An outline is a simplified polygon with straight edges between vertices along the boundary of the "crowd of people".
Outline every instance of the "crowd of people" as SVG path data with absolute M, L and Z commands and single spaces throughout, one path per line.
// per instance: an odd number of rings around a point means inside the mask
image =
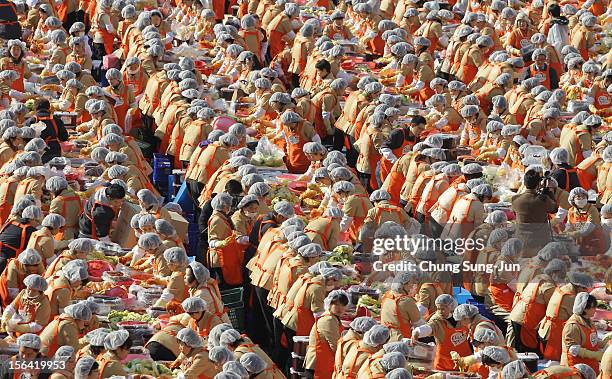
M 0 284 L 3 377 L 68 379 L 173 377 L 191 379 L 278 378 L 365 379 L 462 378 L 611 379 L 612 371 L 612 251 L 609 246 L 612 229 L 612 26 L 609 0 L 309 0 L 0 0 Z M 107 315 L 109 304 L 151 316 L 146 339 Z M 135 371 L 134 357 L 166 365 L 168 373 Z M 177 194 L 168 175 L 183 183 Z M 242 296 L 230 304 L 228 293 Z

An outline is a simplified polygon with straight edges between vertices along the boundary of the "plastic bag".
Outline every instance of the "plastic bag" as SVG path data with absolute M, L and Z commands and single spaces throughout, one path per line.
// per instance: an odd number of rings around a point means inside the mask
M 259 141 L 257 145 L 255 150 L 256 152 L 252 158 L 252 163 L 259 166 L 278 167 L 283 165 L 283 158 L 285 155 L 283 151 L 277 146 L 269 141 L 267 137 L 263 136 Z

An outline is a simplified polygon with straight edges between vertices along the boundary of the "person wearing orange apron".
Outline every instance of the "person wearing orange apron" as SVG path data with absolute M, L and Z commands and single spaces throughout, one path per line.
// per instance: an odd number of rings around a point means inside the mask
M 110 85 L 104 89 L 115 99 L 115 105 L 114 107 L 117 114 L 118 122 L 122 129 L 125 129 L 125 119 L 128 111 L 135 103 L 135 99 L 133 91 L 126 83 L 122 82 L 122 77 L 121 73 L 118 69 L 112 68 L 106 72 L 106 78 Z
M 132 340 L 129 334 L 126 330 L 118 330 L 110 333 L 106 336 L 105 341 L 106 352 L 98 358 L 99 368 L 99 379 L 106 378 L 116 375 L 119 376 L 125 376 L 126 374 L 122 360 L 126 359 L 132 346 Z
M 111 225 L 117 216 L 122 205 L 126 190 L 117 184 L 112 184 L 107 187 L 100 188 L 89 198 L 79 219 L 79 236 L 83 238 L 89 238 L 110 241 Z
M 98 0 L 95 15 L 90 15 L 92 20 L 92 24 L 91 28 L 94 33 L 94 54 L 99 61 L 105 56 L 112 53 L 115 34 L 115 29 L 111 20 L 110 14 L 111 10 L 112 2 L 111 0 Z
M 604 235 L 604 231 L 601 225 L 601 218 L 596 206 L 588 203 L 588 192 L 579 186 L 570 191 L 568 199 L 571 206 L 568 212 L 568 220 L 565 231 L 571 237 L 575 238 L 583 255 L 596 255 L 605 253 L 608 244 Z
M 319 379 L 327 379 L 331 378 L 334 370 L 334 359 L 337 347 L 337 343 L 343 329 L 340 318 L 344 313 L 345 309 L 349 302 L 348 293 L 339 290 L 330 292 L 324 301 L 326 311 L 316 320 L 310 332 L 309 343 L 305 359 L 305 369 L 313 373 L 313 377 Z
M 284 10 L 271 20 L 267 27 L 267 31 L 269 39 L 269 49 L 270 57 L 273 59 L 284 50 L 285 46 L 292 43 L 295 37 L 295 33 L 293 29 L 292 21 L 296 19 L 299 15 L 299 7 L 295 4 L 290 3 L 286 4 Z
M 25 178 L 25 174 L 27 174 L 27 170 L 22 170 L 16 171 L 17 167 L 14 165 L 6 165 L 1 169 L 5 174 L 0 185 L 0 224 L 4 224 L 9 218 L 14 203 L 16 190 L 19 183 Z M 14 172 L 17 171 L 17 174 Z M 24 173 L 24 175 L 20 174 Z
M 509 338 L 509 342 L 519 353 L 530 352 L 539 353 L 539 346 L 537 334 L 538 325 L 545 316 L 547 306 L 556 288 L 556 283 L 560 281 L 566 275 L 567 267 L 565 263 L 556 259 L 547 264 L 543 273 L 530 280 L 522 290 L 516 292 L 513 308 L 509 317 L 511 324 L 513 338 Z
M 593 281 L 591 277 L 585 274 L 578 272 L 569 272 L 567 276 L 569 283 L 560 287 L 556 288 L 547 305 L 545 317 L 539 325 L 538 336 L 541 350 L 545 359 L 560 361 L 562 354 L 562 332 L 565 324 L 572 314 L 572 310 L 575 298 L 578 293 L 587 291 L 593 285 Z
M 38 333 L 49 322 L 50 310 L 50 306 L 48 298 L 43 294 L 47 287 L 47 282 L 42 276 L 35 274 L 29 274 L 23 281 L 26 288 L 18 294 L 10 305 L 7 306 L 2 317 L 2 323 L 9 334 L 13 334 L 18 337 L 19 335 L 27 333 Z
M 305 173 L 310 165 L 310 161 L 304 152 L 304 145 L 309 142 L 319 142 L 320 140 L 313 126 L 309 122 L 304 120 L 296 113 L 292 111 L 287 111 L 282 114 L 280 118 L 282 130 L 282 134 L 285 139 L 287 152 L 286 161 L 287 167 L 290 173 L 302 174 Z
M 73 347 L 75 350 L 78 348 L 80 335 L 84 331 L 86 323 L 92 319 L 92 312 L 88 306 L 82 303 L 76 303 L 66 307 L 62 313 L 54 318 L 49 324 L 47 324 L 40 334 L 42 345 L 41 351 L 49 356 L 53 356 L 60 347 L 65 345 Z
M 366 194 L 359 194 L 355 193 L 355 186 L 351 183 L 347 181 L 341 181 L 334 183 L 333 192 L 341 198 L 343 206 L 342 211 L 344 214 L 340 224 L 341 232 L 348 232 L 349 238 L 353 241 L 357 241 L 359 236 L 359 232 L 370 209 L 372 209 L 373 205 Z
M 208 222 L 208 241 L 209 247 L 207 259 L 209 269 L 218 276 L 217 281 L 231 285 L 238 285 L 242 284 L 242 267 L 244 256 L 244 249 L 239 249 L 238 244 L 231 219 L 229 216 L 232 202 L 231 196 L 226 193 L 221 193 L 214 197 L 211 202 L 213 213 Z
M 5 268 L 0 276 L 0 297 L 4 306 L 8 306 L 18 294 L 21 290 L 25 289 L 24 280 L 29 274 L 43 274 L 42 258 L 38 252 L 32 249 L 26 249 L 17 258 L 13 258 L 9 260 Z
M 191 262 L 188 267 L 185 279 L 189 287 L 189 295 L 192 297 L 200 297 L 207 303 L 207 311 L 213 314 L 225 322 L 229 320 L 226 309 L 221 299 L 221 294 L 216 280 L 210 277 L 210 272 L 204 265 L 199 262 Z
M 500 256 L 498 258 L 490 278 L 489 292 L 494 304 L 506 313 L 512 310 L 515 293 L 515 283 L 518 276 L 518 272 L 513 272 L 511 267 L 516 264 L 517 257 L 519 257 L 523 246 L 522 240 L 516 238 L 512 238 L 505 242 L 502 247 Z
M 410 338 L 412 334 L 412 329 L 424 324 L 417 304 L 414 299 L 417 291 L 417 278 L 410 272 L 406 272 L 395 276 L 393 283 L 393 288 L 388 291 L 383 295 L 381 303 L 381 324 L 389 328 L 391 332 L 391 341 L 400 341 L 404 338 Z
M 367 187 L 369 192 L 375 191 L 379 187 L 377 177 L 378 166 L 381 156 L 380 150 L 385 140 L 384 134 L 382 130 L 382 125 L 386 116 L 382 113 L 375 113 L 369 119 L 369 124 L 355 143 L 359 151 L 356 167 L 362 184 Z
M 18 353 L 10 358 L 10 362 L 5 362 L 7 368 L 4 375 L 5 378 L 19 379 L 22 378 L 38 378 L 42 376 L 40 367 L 28 366 L 27 362 L 32 362 L 38 359 L 45 359 L 40 352 L 42 346 L 40 337 L 35 334 L 27 333 L 17 338 L 16 343 L 19 349 Z
M 8 48 L 8 56 L 4 57 L 0 59 L 0 70 L 12 70 L 18 73 L 19 75 L 18 79 L 11 84 L 11 88 L 19 92 L 25 92 L 24 85 L 24 80 L 32 77 L 32 73 L 29 69 L 28 64 L 23 58 L 26 50 L 26 44 L 19 40 L 9 40 L 7 44 Z
M 469 342 L 469 329 L 461 327 L 453 317 L 453 312 L 457 305 L 456 300 L 451 296 L 447 294 L 442 294 L 436 300 L 436 304 L 438 311 L 426 324 L 413 329 L 411 341 L 416 341 L 420 338 L 430 336 L 434 337 L 436 344 L 436 351 L 434 363 L 434 369 L 439 370 L 451 371 L 455 369 L 455 364 L 451 356 L 451 352 L 456 352 L 459 357 L 465 357 L 472 354 L 472 348 Z
M 56 240 L 68 240 L 76 237 L 78 233 L 79 224 L 79 217 L 83 209 L 81 198 L 77 195 L 64 178 L 57 176 L 53 176 L 47 180 L 45 184 L 46 188 L 51 194 L 52 199 L 50 205 L 49 212 L 57 214 L 63 217 L 65 221 L 65 225 L 56 236 Z
M 592 319 L 596 309 L 597 300 L 586 292 L 581 292 L 576 295 L 573 307 L 573 314 L 567 321 L 563 328 L 562 337 L 562 347 L 561 364 L 570 367 L 579 364 L 585 364 L 592 368 L 598 374 L 603 355 L 603 349 L 605 346 L 605 342 L 599 340 L 597 330 L 594 325 Z
M 138 57 L 130 57 L 125 61 L 124 65 L 124 69 L 122 75 L 122 81 L 125 85 L 129 87 L 131 86 L 134 96 L 139 100 L 140 96 L 144 91 L 146 87 L 146 84 L 149 78 L 147 74 L 143 71 L 140 65 L 140 61 Z
M 310 278 L 301 283 L 297 280 L 292 287 L 298 285 L 299 287 L 294 298 L 293 303 L 289 304 L 281 321 L 285 327 L 285 333 L 289 339 L 293 335 L 303 336 L 309 334 L 315 322 L 315 314 L 319 313 L 324 311 L 324 300 L 328 289 L 332 289 L 336 288 L 341 278 L 341 272 L 334 268 L 329 269 L 325 268 L 320 270 L 320 275 Z

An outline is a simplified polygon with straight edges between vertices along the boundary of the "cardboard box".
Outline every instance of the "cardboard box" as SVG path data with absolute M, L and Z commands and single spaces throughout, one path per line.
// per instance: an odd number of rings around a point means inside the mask
M 130 226 L 130 222 L 133 216 L 141 211 L 140 205 L 125 201 L 124 201 L 115 224 L 115 226 L 111 234 L 111 240 L 124 248 L 132 248 L 137 244 L 138 240 L 136 237 L 135 232 Z
M 116 243 L 125 248 L 131 248 L 137 244 L 138 240 L 135 235 L 134 231 L 130 226 L 130 222 L 133 216 L 141 212 L 140 205 L 126 201 L 125 200 L 123 206 L 120 211 L 113 231 L 111 235 L 111 241 Z M 184 241 L 188 241 L 187 236 L 189 223 L 182 215 L 175 212 L 168 211 L 164 208 L 162 208 L 161 215 L 162 218 L 168 220 L 175 228 L 180 239 Z
M 188 241 L 188 235 L 187 237 L 189 222 L 180 214 L 175 212 L 169 211 L 170 218 L 168 219 L 172 224 L 177 231 L 177 235 L 180 239 L 184 241 Z

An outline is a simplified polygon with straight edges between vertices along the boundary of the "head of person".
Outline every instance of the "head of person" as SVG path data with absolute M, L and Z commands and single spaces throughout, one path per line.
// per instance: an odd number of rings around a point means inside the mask
M 581 292 L 576 295 L 574 302 L 573 309 L 573 313 L 586 319 L 589 320 L 594 316 L 597 306 L 597 299 L 592 295 L 587 292 Z
M 121 186 L 117 184 L 112 184 L 106 188 L 105 191 L 106 196 L 109 200 L 110 205 L 115 208 L 119 208 L 122 206 L 126 193 L 125 189 Z
M 435 299 L 435 304 L 437 311 L 444 319 L 448 319 L 453 316 L 453 312 L 457 305 L 457 301 L 450 295 L 446 294 L 442 294 Z
M 327 77 L 331 72 L 331 65 L 328 60 L 322 59 L 316 63 L 315 68 L 317 73 L 317 77 L 322 80 L 323 79 Z
M 210 272 L 202 263 L 193 261 L 195 262 L 190 262 L 186 270 L 185 281 L 186 285 L 192 288 L 197 288 L 201 286 L 205 286 L 210 279 Z
M 79 359 L 76 363 L 74 370 L 74 379 L 95 379 L 99 378 L 100 373 L 99 369 L 99 365 L 95 358 L 88 356 L 86 356 Z
M 206 312 L 208 305 L 206 301 L 199 297 L 189 297 L 182 302 L 182 307 L 189 316 L 196 321 L 201 319 L 204 313 Z
M 30 360 L 38 358 L 41 347 L 41 340 L 39 336 L 35 334 L 31 333 L 25 333 L 18 337 L 16 342 L 19 349 L 19 358 L 25 360 Z
M 31 248 L 28 248 L 19 254 L 18 261 L 21 265 L 26 274 L 26 275 L 31 274 L 40 274 L 39 267 L 40 263 L 41 265 L 42 260 L 41 256 L 36 250 Z
M 104 346 L 106 350 L 110 352 L 114 355 L 120 360 L 126 359 L 130 352 L 133 342 L 128 331 L 126 330 L 118 330 L 109 333 L 105 338 L 104 342 Z
M 345 291 L 337 290 L 332 290 L 327 296 L 324 300 L 324 308 L 328 311 L 333 315 L 339 317 L 343 316 L 346 309 L 349 303 L 349 299 L 348 295 Z
M 477 307 L 473 305 L 469 304 L 461 304 L 456 307 L 453 312 L 453 317 L 461 327 L 470 327 L 472 323 L 474 318 L 480 313 Z
M 534 190 L 537 189 L 540 184 L 542 180 L 542 175 L 536 170 L 527 170 L 524 175 L 523 180 L 523 182 L 526 188 L 530 190 Z
M 78 330 L 82 333 L 92 317 L 92 313 L 90 308 L 86 305 L 82 303 L 77 303 L 69 305 L 64 308 L 63 313 L 72 319 Z
M 588 192 L 581 187 L 576 187 L 571 190 L 568 199 L 569 203 L 575 207 L 579 209 L 584 209 L 588 204 Z

